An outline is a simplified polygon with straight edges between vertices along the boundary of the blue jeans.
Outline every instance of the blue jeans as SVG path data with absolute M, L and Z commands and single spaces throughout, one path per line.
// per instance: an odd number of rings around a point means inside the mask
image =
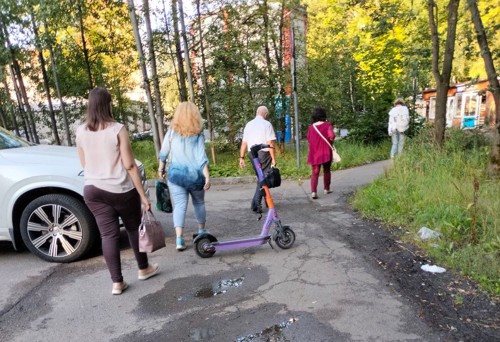
M 185 220 L 189 198 L 189 194 L 191 195 L 195 216 L 198 224 L 205 224 L 206 220 L 206 214 L 204 197 L 205 193 L 205 190 L 193 190 L 189 191 L 182 187 L 168 181 L 168 185 L 173 202 L 173 217 L 174 227 L 179 227 L 184 228 Z
M 391 159 L 395 157 L 394 156 L 402 153 L 404 146 L 405 134 L 396 130 L 397 131 L 393 132 L 391 137 L 392 139 L 392 145 L 390 155 Z

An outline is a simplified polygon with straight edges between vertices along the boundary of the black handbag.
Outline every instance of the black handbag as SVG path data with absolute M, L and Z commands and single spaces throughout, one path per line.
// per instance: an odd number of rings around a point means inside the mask
M 157 180 L 155 185 L 156 193 L 156 209 L 160 211 L 163 211 L 167 213 L 171 213 L 173 210 L 173 208 L 171 200 L 169 191 L 168 186 L 165 181 L 161 180 Z
M 272 188 L 279 187 L 281 184 L 281 177 L 279 169 L 275 167 L 271 167 L 265 174 L 264 181 L 268 188 Z

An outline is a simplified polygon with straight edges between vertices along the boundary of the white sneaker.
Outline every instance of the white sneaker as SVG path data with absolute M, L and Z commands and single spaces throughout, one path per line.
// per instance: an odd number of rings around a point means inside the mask
M 313 200 L 314 199 L 317 199 L 318 197 L 316 192 L 312 192 L 311 196 Z

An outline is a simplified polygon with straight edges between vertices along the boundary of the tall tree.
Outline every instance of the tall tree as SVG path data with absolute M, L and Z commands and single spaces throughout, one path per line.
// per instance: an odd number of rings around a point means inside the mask
M 23 107 L 28 115 L 27 121 L 27 131 L 31 137 L 31 140 L 39 144 L 40 142 L 36 128 L 34 116 L 29 101 L 24 83 L 20 65 L 17 59 L 15 49 L 13 45 L 11 44 L 8 31 L 6 26 L 0 19 L 0 32 L 4 31 L 3 32 L 3 36 L 9 52 L 12 64 L 12 76 L 13 82 L 17 88 L 19 92 L 20 97 L 23 102 Z
M 184 48 L 184 57 L 186 64 L 186 70 L 188 82 L 190 98 L 190 101 L 194 103 L 195 102 L 194 95 L 194 87 L 192 78 L 191 65 L 189 48 L 184 18 L 183 0 L 177 0 L 179 8 L 179 18 L 181 25 L 182 33 L 181 31 Z
M 84 20 L 83 22 L 84 17 L 84 13 L 82 4 L 82 0 L 77 0 L 77 4 L 79 24 L 80 33 L 85 64 L 88 80 L 88 84 L 89 90 L 92 90 L 94 86 L 92 75 L 91 67 L 89 57 L 89 53 L 86 40 L 85 33 Z
M 133 30 L 136 43 L 136 47 L 139 58 L 143 79 L 144 88 L 146 93 L 147 100 L 151 126 L 151 129 L 153 133 L 153 138 L 156 155 L 158 156 L 160 151 L 160 141 L 159 134 L 154 111 L 153 104 L 150 87 L 150 82 L 145 61 L 137 20 L 135 8 L 133 0 L 128 0 L 128 5 L 129 13 Z
M 439 67 L 440 53 L 440 42 L 438 28 L 438 8 L 437 3 L 433 0 L 427 0 L 428 13 L 430 26 L 432 46 L 432 70 L 436 83 L 436 100 L 434 128 L 434 139 L 436 144 L 441 147 L 444 145 L 446 118 L 447 100 L 452 68 L 455 46 L 456 30 L 458 18 L 458 9 L 460 0 L 449 0 L 447 8 L 447 32 L 445 46 L 441 72 Z
M 27 108 L 24 100 L 27 98 L 25 92 L 26 91 L 22 92 L 20 85 L 24 83 L 18 82 L 18 78 L 15 69 L 14 64 L 10 64 L 10 72 L 16 96 L 18 103 L 19 112 L 22 118 L 23 129 L 24 129 L 26 139 L 30 141 L 35 142 L 39 143 L 39 139 L 37 142 L 38 136 L 33 118 L 34 117 L 28 113 L 31 113 L 31 108 L 28 102 L 28 106 Z
M 7 72 L 4 67 L 2 71 L 2 81 L 4 85 L 5 93 L 6 93 L 5 96 L 8 97 L 10 93 L 9 88 L 7 81 Z M 14 125 L 14 128 L 16 135 L 20 136 L 20 131 L 19 127 L 15 113 L 15 111 L 13 111 L 11 112 L 12 116 L 12 121 Z M 18 98 L 18 104 L 20 107 L 19 98 L 17 92 L 16 91 L 16 95 Z
M 52 101 L 52 97 L 50 91 L 49 81 L 46 68 L 46 64 L 43 52 L 41 40 L 39 36 L 39 32 L 36 20 L 34 11 L 31 7 L 31 18 L 33 31 L 35 40 L 35 44 L 37 48 L 39 61 L 42 74 L 44 90 L 45 90 L 46 96 L 48 103 L 50 120 L 52 133 L 54 138 L 57 145 L 61 145 L 61 143 L 58 132 L 57 128 L 57 124 L 53 107 Z
M 60 84 L 56 64 L 55 55 L 53 51 L 52 43 L 53 42 L 49 41 L 48 48 L 50 56 L 50 60 L 53 77 L 57 95 L 60 103 L 61 112 L 63 117 L 63 122 L 66 134 L 66 138 L 68 146 L 72 146 L 72 142 L 71 135 L 68 118 L 68 114 L 66 108 L 64 100 L 61 93 Z M 47 33 L 48 28 L 45 23 L 45 30 Z
M 167 16 L 167 12 L 165 4 L 165 0 L 162 0 L 164 18 L 165 26 L 165 33 L 168 55 L 170 58 L 174 72 L 174 75 L 176 80 L 178 92 L 180 94 L 182 93 L 181 86 L 180 78 L 180 74 L 177 70 L 176 59 L 176 55 L 172 50 L 171 32 L 169 26 L 169 22 Z M 184 85 L 184 93 L 185 91 L 185 83 Z
M 467 0 L 469 9 L 476 33 L 477 40 L 481 51 L 480 55 L 481 55 L 484 61 L 486 71 L 491 91 L 492 92 L 495 104 L 495 113 L 496 117 L 494 135 L 488 168 L 488 173 L 493 177 L 500 178 L 500 86 L 494 63 L 489 46 L 485 30 L 477 3 L 477 0 Z
M 179 79 L 180 89 L 180 101 L 187 101 L 188 98 L 186 84 L 186 76 L 184 66 L 184 62 L 182 57 L 181 38 L 180 38 L 178 22 L 179 21 L 177 5 L 177 0 L 172 0 L 171 7 L 172 11 L 172 19 L 174 35 L 173 37 L 174 39 L 176 55 Z
M 201 72 L 203 88 L 204 99 L 205 101 L 204 108 L 208 124 L 208 128 L 210 136 L 210 145 L 213 165 L 214 164 L 215 166 L 216 162 L 215 148 L 214 141 L 215 137 L 211 114 L 211 108 L 209 98 L 208 90 L 207 73 L 205 53 L 203 32 L 203 28 L 201 23 L 201 19 L 200 0 L 196 0 L 197 21 L 198 27 L 199 38 L 200 52 L 202 64 Z
M 143 10 L 147 33 L 147 44 L 148 48 L 151 73 L 153 81 L 154 96 L 155 102 L 156 115 L 160 140 L 161 142 L 165 133 L 164 129 L 163 110 L 158 75 L 156 61 L 156 56 L 154 48 L 153 36 L 152 32 L 150 16 L 149 1 L 147 0 L 143 0 Z

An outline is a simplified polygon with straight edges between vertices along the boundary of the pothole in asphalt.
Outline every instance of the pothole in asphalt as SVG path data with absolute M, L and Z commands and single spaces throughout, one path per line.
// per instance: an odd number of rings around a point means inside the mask
M 203 287 L 200 289 L 198 289 L 194 295 L 194 297 L 199 298 L 209 298 L 214 297 L 218 295 L 225 294 L 229 290 L 233 288 L 237 288 L 241 286 L 245 277 L 242 276 L 234 279 L 225 279 L 221 280 L 215 284 Z M 189 299 L 193 296 L 189 295 L 178 296 L 178 301 L 184 301 Z
M 288 328 L 292 324 L 298 320 L 295 318 L 291 318 L 286 321 L 280 323 L 267 328 L 262 331 L 258 333 L 245 336 L 237 339 L 235 342 L 245 342 L 262 341 L 263 338 L 265 341 L 282 342 L 289 341 L 283 336 L 284 329 Z
M 269 281 L 269 276 L 267 270 L 261 266 L 254 267 L 243 267 L 224 272 L 214 272 L 210 274 L 202 275 L 195 275 L 181 278 L 175 277 L 166 282 L 163 287 L 159 288 L 156 292 L 146 294 L 140 299 L 136 309 L 134 312 L 141 317 L 150 316 L 170 316 L 179 312 L 183 312 L 191 307 L 200 305 L 217 305 L 222 303 L 229 305 L 254 295 L 258 288 Z

